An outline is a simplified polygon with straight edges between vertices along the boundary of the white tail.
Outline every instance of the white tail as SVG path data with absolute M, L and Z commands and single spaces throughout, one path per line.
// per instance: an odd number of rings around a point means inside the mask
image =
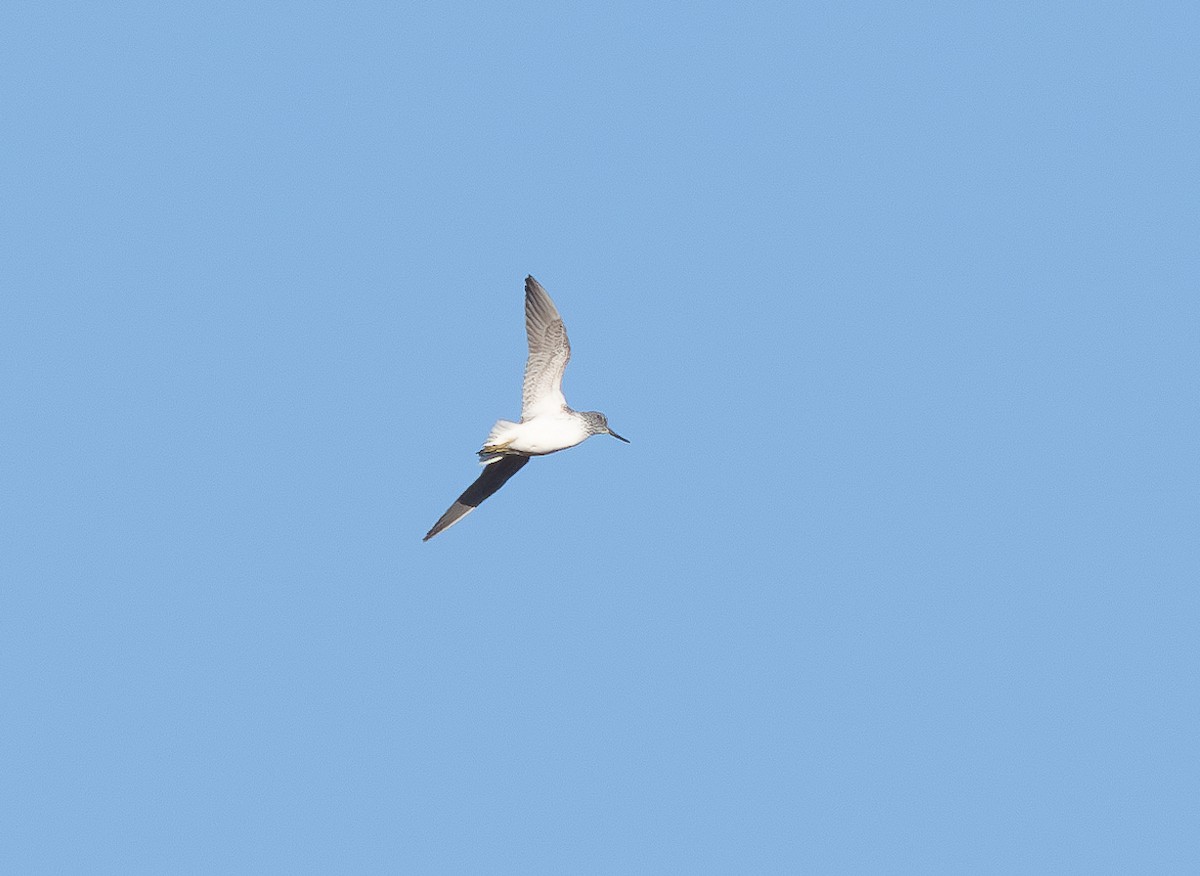
M 519 424 L 501 419 L 494 424 L 482 448 L 479 452 L 480 461 L 482 465 L 488 465 L 504 457 L 502 451 L 512 439 L 512 431 Z

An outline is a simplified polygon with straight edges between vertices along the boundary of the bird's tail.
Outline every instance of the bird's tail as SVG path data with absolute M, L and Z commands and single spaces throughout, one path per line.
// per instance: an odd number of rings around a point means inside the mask
M 482 465 L 487 465 L 497 461 L 505 456 L 505 450 L 512 439 L 512 431 L 518 424 L 501 419 L 494 424 L 478 455 Z

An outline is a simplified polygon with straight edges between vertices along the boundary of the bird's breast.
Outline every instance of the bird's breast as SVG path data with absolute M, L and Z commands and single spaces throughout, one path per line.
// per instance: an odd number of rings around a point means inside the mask
M 577 418 L 560 415 L 547 415 L 535 418 L 519 425 L 519 433 L 509 446 L 511 450 L 532 455 L 544 455 L 574 446 L 582 442 L 589 435 L 584 426 Z

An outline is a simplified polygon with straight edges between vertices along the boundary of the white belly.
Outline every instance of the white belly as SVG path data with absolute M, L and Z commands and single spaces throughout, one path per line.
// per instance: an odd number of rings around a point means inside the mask
M 513 431 L 513 438 L 508 445 L 508 449 L 530 455 L 544 455 L 575 446 L 590 436 L 582 422 L 575 418 L 557 414 L 543 415 L 518 425 Z

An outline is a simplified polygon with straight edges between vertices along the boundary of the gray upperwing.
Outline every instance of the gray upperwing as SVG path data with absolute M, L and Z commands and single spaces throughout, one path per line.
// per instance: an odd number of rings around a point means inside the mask
M 424 537 L 422 541 L 427 541 L 444 530 L 455 524 L 503 486 L 507 481 L 529 461 L 528 456 L 507 455 L 502 458 L 486 466 L 479 478 L 461 494 L 455 502 L 439 519 Z
M 569 341 L 563 322 L 553 302 L 546 291 L 531 275 L 525 281 L 525 303 L 527 338 L 529 351 L 524 375 L 522 399 L 522 421 L 527 421 L 542 413 L 559 411 L 566 403 L 561 389 L 563 374 L 571 353 Z

